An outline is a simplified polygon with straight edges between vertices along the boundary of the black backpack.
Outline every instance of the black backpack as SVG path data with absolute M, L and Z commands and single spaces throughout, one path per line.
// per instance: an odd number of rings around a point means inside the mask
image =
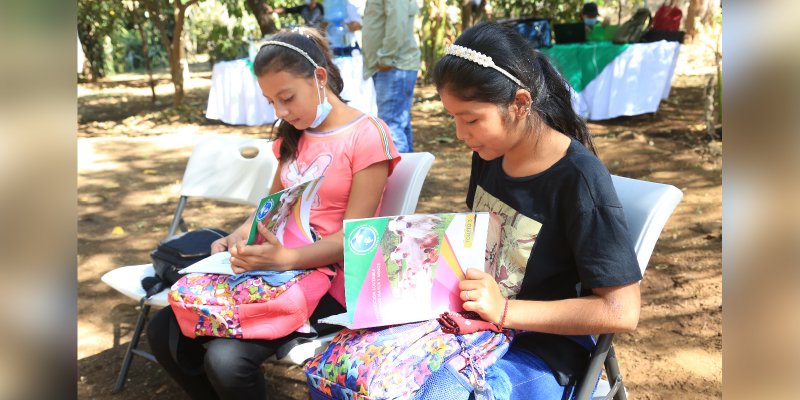
M 632 43 L 639 43 L 643 35 L 647 32 L 651 18 L 651 13 L 646 7 L 642 7 L 637 9 L 633 16 L 619 27 L 613 38 L 613 42 L 617 44 Z
M 146 292 L 148 297 L 153 295 L 170 286 L 179 280 L 181 276 L 178 271 L 210 255 L 210 247 L 213 242 L 228 235 L 225 231 L 214 228 L 203 228 L 184 233 L 162 240 L 150 255 L 156 276 L 144 278 L 141 283 Z

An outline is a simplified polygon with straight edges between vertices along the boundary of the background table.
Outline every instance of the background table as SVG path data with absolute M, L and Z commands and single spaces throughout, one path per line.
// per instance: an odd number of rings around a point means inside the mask
M 274 123 L 275 119 L 274 110 L 264 97 L 253 74 L 249 58 L 216 63 L 212 70 L 212 80 L 206 112 L 206 118 L 220 120 L 229 124 L 254 126 Z
M 252 71 L 252 65 L 249 58 L 216 63 L 212 70 L 212 81 L 207 104 L 206 117 L 210 119 L 217 119 L 229 124 L 250 126 L 270 124 L 276 120 L 274 110 L 264 97 Z M 362 80 L 362 58 L 359 52 L 355 51 L 351 57 L 335 57 L 334 62 L 339 68 L 344 82 L 343 99 L 350 100 L 349 104 L 363 112 L 374 116 L 378 115 L 375 94 L 372 79 Z
M 655 112 L 658 108 L 661 100 L 668 97 L 679 51 L 679 43 L 675 42 L 659 41 L 659 42 L 618 45 L 607 42 L 593 42 L 577 44 L 558 45 L 540 50 L 549 56 L 561 73 L 573 88 L 573 106 L 578 114 L 590 120 L 599 120 Z

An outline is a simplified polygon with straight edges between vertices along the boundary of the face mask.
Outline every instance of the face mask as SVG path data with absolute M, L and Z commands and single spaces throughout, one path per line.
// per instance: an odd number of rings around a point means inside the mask
M 328 116 L 332 109 L 332 105 L 328 101 L 326 94 L 325 87 L 323 87 L 323 92 L 321 97 L 318 90 L 318 94 L 320 102 L 317 107 L 316 112 L 316 116 L 313 122 L 311 123 L 310 128 L 315 128 L 319 126 Z M 317 78 L 315 73 L 315 82 L 318 88 L 319 86 Z
M 592 26 L 596 25 L 597 21 L 597 19 L 595 18 L 590 18 L 588 19 L 584 19 L 584 23 L 588 26 Z

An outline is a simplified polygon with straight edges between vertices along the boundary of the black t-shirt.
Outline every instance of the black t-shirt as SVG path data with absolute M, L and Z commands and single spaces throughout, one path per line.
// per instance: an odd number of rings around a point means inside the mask
M 505 297 L 532 300 L 557 300 L 591 294 L 589 289 L 621 285 L 638 281 L 642 278 L 621 205 L 614 188 L 609 173 L 600 160 L 580 143 L 573 140 L 565 156 L 545 171 L 529 177 L 509 177 L 502 169 L 502 157 L 491 161 L 485 161 L 473 153 L 472 169 L 466 203 L 473 211 L 489 211 L 497 213 L 503 221 L 500 250 L 490 256 L 495 260 L 491 270 Z M 543 341 L 526 339 L 521 335 L 514 341 L 542 357 L 554 369 L 564 369 L 553 365 L 544 352 L 555 343 L 562 343 L 567 347 L 575 343 L 564 337 L 550 337 Z M 536 342 L 548 342 L 540 347 Z M 580 293 L 575 289 L 580 282 Z

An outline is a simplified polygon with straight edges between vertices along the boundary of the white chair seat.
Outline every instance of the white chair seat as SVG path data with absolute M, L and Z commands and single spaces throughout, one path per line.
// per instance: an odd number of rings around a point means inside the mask
M 279 359 L 274 355 L 267 359 L 270 361 L 286 364 L 302 365 L 307 361 L 323 351 L 336 335 L 339 332 L 335 332 L 330 334 L 316 338 L 308 342 L 296 345 L 291 349 L 287 355 L 280 359 Z
M 155 274 L 152 264 L 144 264 L 142 265 L 136 265 L 117 268 L 106 273 L 101 278 L 102 281 L 110 286 L 114 289 L 132 299 L 139 301 L 146 294 L 140 283 L 143 278 L 150 276 L 154 276 Z M 145 304 L 158 307 L 164 307 L 168 305 L 168 289 L 165 289 L 146 300 Z

